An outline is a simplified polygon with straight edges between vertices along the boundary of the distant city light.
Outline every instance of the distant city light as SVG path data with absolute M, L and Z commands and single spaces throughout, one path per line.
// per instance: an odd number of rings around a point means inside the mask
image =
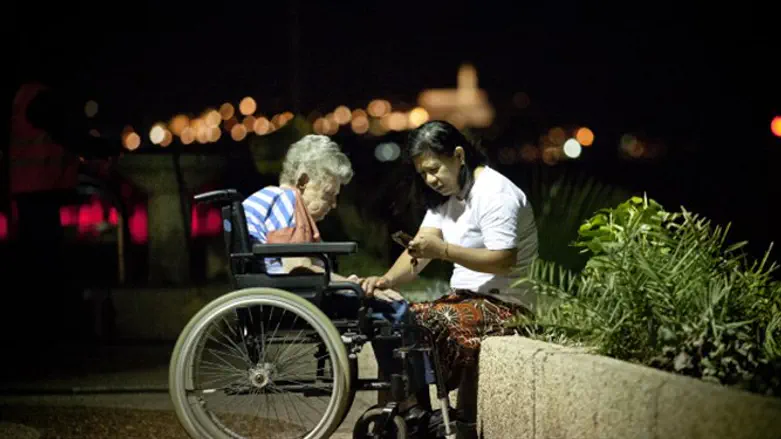
M 137 149 L 140 145 L 141 138 L 136 132 L 131 132 L 124 136 L 124 144 L 125 148 L 131 151 Z
M 387 124 L 390 129 L 396 131 L 400 131 L 404 130 L 407 126 L 407 118 L 405 114 L 401 112 L 394 111 L 388 116 L 388 120 Z
M 256 111 L 257 107 L 255 100 L 251 97 L 245 97 L 240 101 L 239 108 L 241 114 L 246 116 L 252 114 Z
M 577 158 L 581 155 L 582 149 L 581 145 L 575 138 L 570 138 L 564 143 L 563 147 L 563 151 L 566 156 L 570 158 Z
M 167 130 L 165 130 L 163 139 L 160 143 L 160 146 L 165 147 L 169 146 L 172 142 L 173 140 L 173 136 L 171 132 Z
M 181 136 L 183 131 L 189 126 L 190 122 L 189 118 L 185 115 L 179 114 L 172 119 L 169 125 L 169 129 L 173 132 L 172 133 L 178 136 Z
M 352 114 L 347 106 L 341 105 L 335 109 L 333 113 L 334 119 L 338 124 L 343 125 L 348 124 L 351 120 Z
M 254 130 L 254 127 L 256 120 L 255 116 L 249 115 L 243 119 L 242 123 L 248 131 L 253 130 Z
M 555 127 L 549 130 L 548 137 L 551 142 L 556 145 L 561 145 L 565 142 L 566 138 L 566 134 L 564 130 L 560 127 Z
M 155 124 L 150 131 L 149 135 L 150 141 L 154 144 L 158 144 L 162 143 L 165 137 L 165 133 L 166 131 L 162 125 L 163 124 Z
M 212 127 L 217 127 L 220 123 L 222 119 L 221 115 L 218 111 L 214 110 L 207 110 L 203 118 L 207 127 L 211 128 Z
M 367 108 L 369 115 L 376 118 L 380 118 L 391 112 L 392 108 L 391 104 L 387 100 L 379 99 L 375 99 L 370 102 Z
M 380 161 L 384 162 L 396 160 L 400 155 L 400 149 L 399 145 L 393 142 L 388 142 L 379 144 L 375 149 L 375 157 Z
M 428 112 L 424 108 L 420 107 L 415 107 L 409 114 L 409 124 L 410 128 L 416 128 L 428 121 L 429 117 Z
M 235 124 L 231 129 L 231 136 L 234 141 L 239 141 L 243 140 L 246 136 L 247 134 L 247 130 L 244 124 Z
M 585 127 L 580 127 L 576 133 L 575 138 L 582 146 L 587 147 L 592 145 L 594 140 L 594 134 L 589 128 Z
M 226 103 L 222 104 L 219 110 L 220 115 L 223 120 L 227 120 L 233 117 L 235 111 L 233 105 L 229 103 Z
M 253 128 L 254 132 L 258 135 L 262 135 L 266 134 L 270 132 L 271 125 L 267 118 L 263 117 L 258 117 L 255 121 Z
M 195 139 L 195 133 L 193 129 L 189 127 L 185 127 L 182 131 L 180 137 L 182 143 L 186 145 L 192 143 Z
M 88 118 L 92 118 L 97 114 L 98 110 L 98 103 L 93 100 L 89 100 L 86 104 L 84 109 L 85 113 Z
M 774 117 L 771 123 L 771 130 L 774 135 L 778 137 L 781 137 L 781 116 L 778 116 Z
M 406 102 L 394 102 L 378 97 L 371 99 L 366 107 L 351 109 L 348 102 L 329 109 L 321 108 L 305 117 L 317 134 L 334 135 L 343 127 L 348 127 L 357 135 L 383 136 L 393 131 L 399 132 L 416 128 L 432 119 L 446 120 L 459 129 L 467 127 L 490 127 L 496 136 L 505 127 L 493 124 L 495 112 L 486 92 L 478 86 L 477 70 L 470 64 L 462 64 L 457 71 L 457 88 L 427 89 L 418 94 L 417 106 L 411 108 Z M 240 142 L 250 134 L 262 136 L 277 131 L 296 117 L 292 112 L 269 108 L 259 113 L 258 104 L 252 96 L 244 96 L 237 105 L 226 102 L 202 111 L 175 115 L 169 120 L 155 124 L 148 132 L 150 143 L 165 147 L 177 139 L 185 145 L 195 142 L 203 144 L 216 142 L 227 137 Z M 507 149 L 503 156 L 509 162 L 542 160 L 551 166 L 565 157 L 576 158 L 582 154 L 582 148 L 592 146 L 595 132 L 584 126 L 569 128 L 554 125 L 541 135 L 537 144 Z M 633 158 L 644 154 L 646 146 L 632 135 L 622 137 L 621 148 Z M 123 145 L 130 150 L 140 147 L 142 139 L 134 129 L 127 127 L 122 134 Z M 519 109 L 528 108 L 531 103 L 527 93 L 519 91 L 512 96 L 512 104 Z M 379 160 L 390 160 L 394 150 L 392 146 L 383 143 L 375 151 Z M 97 114 L 97 102 L 90 100 L 85 105 L 85 112 L 89 118 Z M 771 123 L 771 131 L 781 138 L 781 116 L 776 116 Z M 91 131 L 91 135 L 100 135 Z
M 209 129 L 208 136 L 208 140 L 211 142 L 217 142 L 221 137 L 222 133 L 219 127 L 212 127 L 210 128 Z
M 366 114 L 362 112 L 361 113 L 357 112 L 353 112 L 353 117 L 351 121 L 351 127 L 353 131 L 357 134 L 362 134 L 366 133 L 369 129 L 370 124 L 368 118 Z

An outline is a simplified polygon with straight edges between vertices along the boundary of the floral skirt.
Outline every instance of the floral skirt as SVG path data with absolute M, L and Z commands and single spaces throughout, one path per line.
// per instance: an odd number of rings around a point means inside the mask
M 476 365 L 478 354 L 482 339 L 488 336 L 503 335 L 512 335 L 514 331 L 505 327 L 503 322 L 520 313 L 529 313 L 528 309 L 522 306 L 504 302 L 492 297 L 461 290 L 455 290 L 447 295 L 430 302 L 413 303 L 409 308 L 416 323 L 427 328 L 433 332 L 441 365 L 445 376 L 448 390 L 456 389 L 463 370 Z

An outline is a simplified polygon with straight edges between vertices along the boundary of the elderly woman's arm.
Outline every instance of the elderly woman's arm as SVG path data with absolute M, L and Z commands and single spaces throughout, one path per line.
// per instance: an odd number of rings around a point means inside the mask
M 323 273 L 324 269 L 318 265 L 314 264 L 310 258 L 302 257 L 298 258 L 283 258 L 283 266 L 286 273 L 290 273 L 296 271 L 301 271 L 305 273 Z M 375 290 L 372 295 L 379 300 L 392 301 L 404 300 L 404 297 L 399 293 L 389 288 Z M 349 277 L 345 277 L 331 271 L 331 279 L 337 281 L 356 282 L 361 281 L 354 276 Z
M 418 275 L 430 262 L 431 258 L 414 258 L 406 249 L 397 259 L 390 269 L 386 273 L 381 276 L 370 276 L 361 280 L 361 286 L 368 294 L 372 294 L 375 289 L 388 288 L 393 288 L 399 285 L 411 282 L 416 279 Z M 428 227 L 421 227 L 415 239 L 421 236 L 432 235 L 441 239 L 442 233 L 440 229 Z
M 286 273 L 290 273 L 296 270 L 309 271 L 317 273 L 323 273 L 324 269 L 313 262 L 312 258 L 304 257 L 291 257 L 282 259 L 283 268 Z M 331 271 L 331 279 L 339 281 L 347 281 L 347 278 Z

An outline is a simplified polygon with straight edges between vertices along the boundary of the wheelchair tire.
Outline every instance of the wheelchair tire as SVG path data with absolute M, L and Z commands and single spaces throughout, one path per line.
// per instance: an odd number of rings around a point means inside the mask
M 374 426 L 376 422 L 384 417 L 383 408 L 379 407 L 374 407 L 366 411 L 356 422 L 353 432 L 353 439 L 407 439 L 408 435 L 407 427 L 403 418 L 399 415 L 395 415 L 392 420 L 389 430 L 380 435 L 374 434 Z
M 357 358 L 348 358 L 349 363 L 350 381 L 351 385 L 346 400 L 346 408 L 343 413 L 338 424 L 337 428 L 342 425 L 350 410 L 354 402 L 356 396 L 357 390 L 356 385 L 358 378 L 358 367 L 359 369 Z
M 241 436 L 231 431 L 226 431 L 226 427 L 218 420 L 214 414 L 206 410 L 201 397 L 187 394 L 195 388 L 195 380 L 192 365 L 207 327 L 228 310 L 257 305 L 268 305 L 282 308 L 311 325 L 320 337 L 327 350 L 333 368 L 333 391 L 323 415 L 312 429 L 303 438 L 308 439 L 328 438 L 338 426 L 347 410 L 351 392 L 351 377 L 349 360 L 346 348 L 337 329 L 326 315 L 312 303 L 304 298 L 283 290 L 268 288 L 249 288 L 236 291 L 215 299 L 193 316 L 179 336 L 171 357 L 169 368 L 169 392 L 178 420 L 191 438 L 210 438 L 220 439 Z

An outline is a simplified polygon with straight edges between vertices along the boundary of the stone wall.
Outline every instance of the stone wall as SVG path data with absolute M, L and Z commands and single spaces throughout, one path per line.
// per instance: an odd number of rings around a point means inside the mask
M 569 438 L 621 439 L 632 438 L 684 438 L 781 439 L 781 399 L 768 398 L 609 358 L 520 337 L 493 337 L 484 341 L 480 355 L 478 401 L 478 427 L 484 438 L 542 439 Z

